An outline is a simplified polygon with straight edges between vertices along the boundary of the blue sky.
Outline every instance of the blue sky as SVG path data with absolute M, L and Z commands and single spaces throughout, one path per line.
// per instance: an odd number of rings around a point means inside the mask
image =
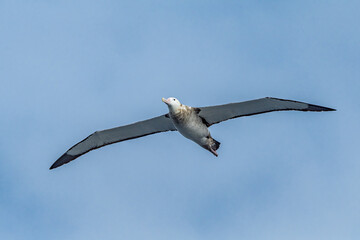
M 0 164 L 0 239 L 287 239 L 358 239 L 360 219 L 360 164 L 358 155 L 360 110 L 359 98 L 360 82 L 360 23 L 359 1 L 65 1 L 12 1 L 0 0 L 0 107 L 1 111 Z M 160 98 L 174 96 L 187 105 L 202 106 L 249 100 L 267 96 L 297 100 L 334 108 L 339 111 L 325 113 L 277 112 L 232 120 L 211 127 L 212 136 L 222 143 L 218 159 L 175 132 L 154 135 L 109 146 L 89 153 L 69 164 L 53 171 L 48 170 L 49 166 L 70 147 L 94 131 L 119 126 L 163 114 L 168 110 Z

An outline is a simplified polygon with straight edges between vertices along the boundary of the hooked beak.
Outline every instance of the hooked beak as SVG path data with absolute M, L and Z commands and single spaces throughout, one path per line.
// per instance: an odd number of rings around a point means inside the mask
M 168 104 L 167 99 L 163 98 L 162 97 L 162 101 L 167 104 Z

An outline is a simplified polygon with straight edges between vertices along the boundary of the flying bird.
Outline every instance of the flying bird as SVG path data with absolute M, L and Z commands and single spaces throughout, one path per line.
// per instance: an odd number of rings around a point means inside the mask
M 217 157 L 218 155 L 217 150 L 221 144 L 212 137 L 208 128 L 212 125 L 234 118 L 276 111 L 296 110 L 299 111 L 313 111 L 317 112 L 326 111 L 335 111 L 335 109 L 320 106 L 297 101 L 267 97 L 249 101 L 204 107 L 191 107 L 180 103 L 178 99 L 171 97 L 166 99 L 162 97 L 162 101 L 168 106 L 169 113 L 157 117 L 127 125 L 101 131 L 97 131 L 72 147 L 57 160 L 49 169 L 53 169 L 67 163 L 92 150 L 111 144 L 141 137 L 157 133 L 169 131 L 177 131 L 185 137 L 193 141 Z

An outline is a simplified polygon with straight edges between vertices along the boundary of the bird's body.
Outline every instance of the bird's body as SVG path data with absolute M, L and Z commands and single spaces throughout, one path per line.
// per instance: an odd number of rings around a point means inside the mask
M 177 130 L 185 137 L 193 141 L 211 152 L 216 156 L 218 156 L 216 151 L 219 147 L 212 147 L 215 140 L 211 137 L 209 129 L 198 114 L 198 109 L 194 108 L 181 104 L 181 105 L 178 109 L 174 110 L 171 108 L 169 108 L 169 116 Z
M 127 125 L 101 131 L 97 131 L 72 147 L 59 158 L 49 169 L 56 168 L 71 161 L 92 150 L 111 144 L 141 137 L 157 133 L 169 131 L 177 131 L 187 138 L 193 141 L 209 151 L 216 156 L 218 156 L 216 151 L 219 147 L 220 143 L 211 137 L 208 127 L 212 125 L 220 122 L 239 117 L 252 115 L 276 111 L 292 110 L 303 111 L 334 111 L 335 109 L 320 106 L 296 101 L 268 97 L 249 101 L 213 106 L 196 108 L 187 106 L 182 104 L 175 98 L 161 99 L 168 105 L 169 113 L 164 115 Z
M 177 130 L 185 137 L 199 144 L 203 143 L 202 142 L 201 138 L 206 138 L 210 133 L 207 127 L 202 121 L 201 119 L 193 109 L 187 106 L 183 105 L 181 110 L 180 111 L 175 113 L 171 112 L 169 114 L 172 121 Z

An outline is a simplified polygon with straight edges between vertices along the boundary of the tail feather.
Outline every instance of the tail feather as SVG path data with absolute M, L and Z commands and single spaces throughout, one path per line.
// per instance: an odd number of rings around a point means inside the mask
M 221 143 L 212 138 L 212 141 L 211 148 L 216 151 L 220 146 Z

